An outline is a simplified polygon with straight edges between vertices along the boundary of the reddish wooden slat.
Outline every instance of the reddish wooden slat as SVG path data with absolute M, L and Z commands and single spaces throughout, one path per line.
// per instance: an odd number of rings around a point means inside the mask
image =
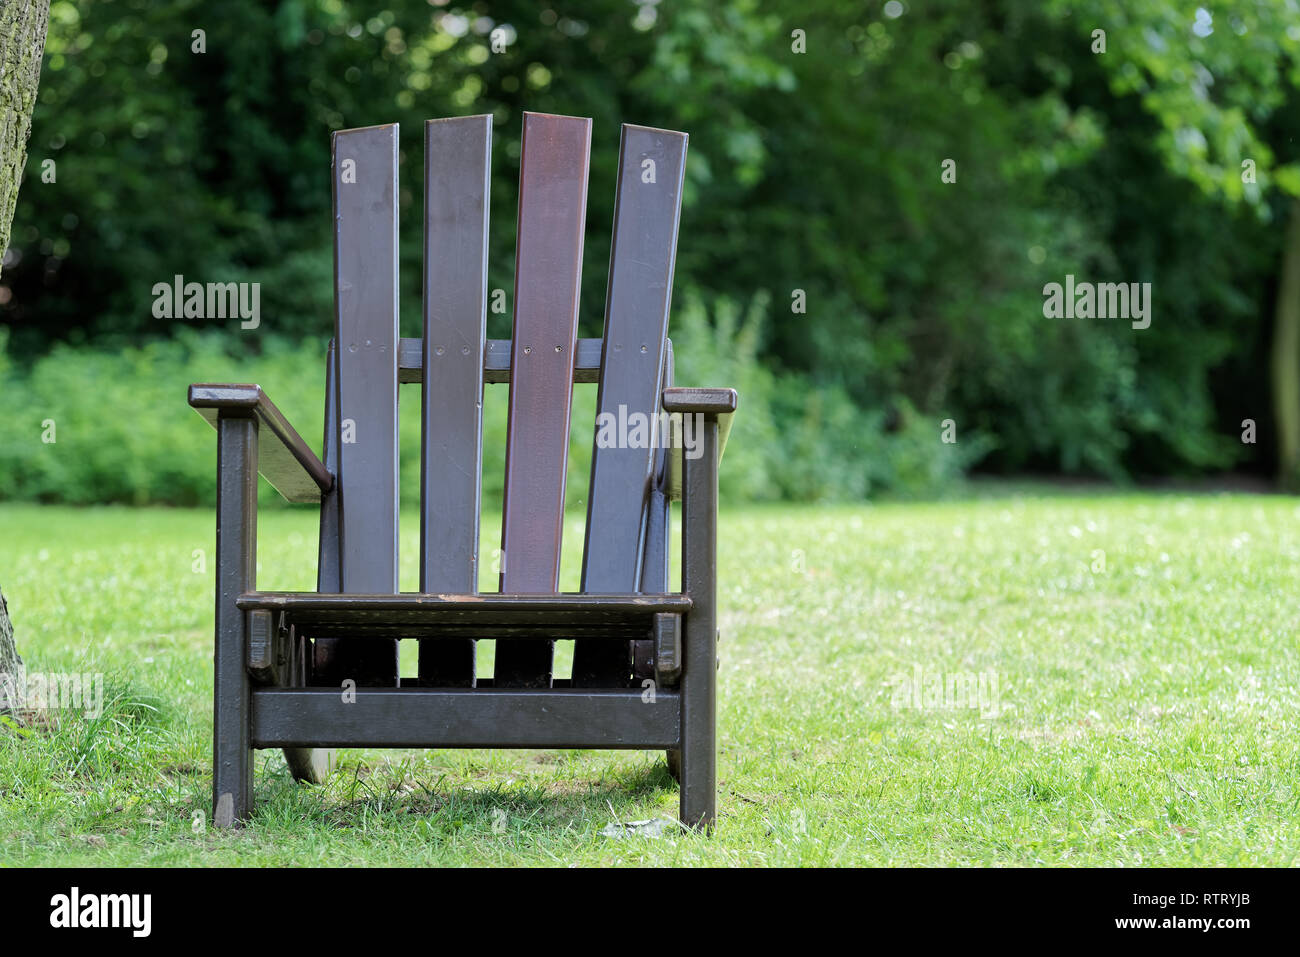
M 501 592 L 554 592 L 558 585 L 568 438 L 583 245 L 591 124 L 590 119 L 525 112 L 519 190 L 514 323 L 503 516 Z M 500 640 L 497 645 L 495 674 L 497 687 L 550 687 L 552 675 L 553 643 Z

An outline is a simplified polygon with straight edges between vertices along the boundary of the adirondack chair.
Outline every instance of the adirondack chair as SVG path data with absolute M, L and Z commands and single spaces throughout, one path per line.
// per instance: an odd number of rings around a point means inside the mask
M 485 339 L 491 116 L 428 120 L 425 131 L 423 339 L 398 338 L 397 124 L 338 131 L 332 135 L 336 323 L 326 365 L 324 461 L 317 457 L 257 384 L 195 384 L 188 402 L 216 428 L 218 452 L 214 718 L 214 821 L 224 827 L 246 820 L 253 806 L 253 749 L 282 748 L 296 778 L 316 781 L 328 772 L 328 749 L 342 747 L 663 749 L 680 784 L 680 817 L 689 826 L 710 828 L 715 818 L 716 536 L 717 470 L 737 398 L 733 389 L 674 389 L 672 345 L 666 337 L 687 139 L 685 133 L 623 125 L 603 340 L 576 338 L 591 120 L 526 112 L 519 183 L 513 340 Z M 557 593 L 573 383 L 598 382 L 601 415 L 647 413 L 655 428 L 650 441 L 610 445 L 595 434 L 580 593 Z M 259 471 L 288 501 L 320 503 L 317 592 L 263 592 L 256 589 L 256 490 Z M 510 384 L 499 594 L 478 592 L 483 384 Z M 398 593 L 398 386 L 422 383 L 421 592 Z M 682 508 L 682 590 L 669 587 L 670 501 Z M 418 640 L 418 678 L 400 678 L 397 646 L 400 639 Z M 575 640 L 572 678 L 553 678 L 555 640 Z M 495 677 L 477 678 L 476 641 L 496 640 Z M 686 441 L 665 442 L 668 420 Z

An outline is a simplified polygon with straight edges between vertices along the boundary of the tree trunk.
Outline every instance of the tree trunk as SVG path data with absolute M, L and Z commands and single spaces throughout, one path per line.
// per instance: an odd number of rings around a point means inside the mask
M 22 659 L 18 656 L 13 637 L 12 627 L 8 616 L 6 603 L 2 591 L 0 591 L 0 713 L 20 710 L 23 704 L 25 684 Z
M 4 0 L 0 5 L 0 269 L 9 240 L 11 224 L 26 161 L 26 150 L 36 98 L 48 23 L 49 0 Z M 0 711 L 16 709 L 21 706 L 22 662 L 18 655 L 4 597 L 0 591 Z
M 26 161 L 32 114 L 36 99 L 47 29 L 49 0 L 4 0 L 0 5 L 0 264 L 8 247 L 11 224 Z
M 1293 490 L 1300 486 L 1300 198 L 1292 202 L 1275 308 L 1275 321 L 1272 351 L 1272 379 L 1275 417 L 1278 431 L 1278 480 L 1283 487 Z

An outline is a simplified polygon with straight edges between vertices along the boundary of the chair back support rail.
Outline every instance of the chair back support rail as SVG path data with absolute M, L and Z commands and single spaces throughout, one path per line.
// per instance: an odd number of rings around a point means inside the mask
M 492 117 L 433 119 L 425 127 L 423 338 L 400 338 L 398 326 L 398 130 L 395 124 L 339 131 L 332 138 L 336 324 L 327 355 L 324 450 L 319 461 L 257 386 L 192 386 L 189 400 L 218 430 L 218 518 L 214 733 L 214 819 L 219 826 L 239 823 L 252 812 L 252 749 L 283 747 L 295 777 L 314 780 L 329 772 L 325 749 L 340 747 L 495 747 L 664 749 L 681 784 L 682 822 L 709 828 L 715 819 L 716 545 L 717 467 L 735 399 L 734 391 L 675 389 L 668 324 L 687 142 L 686 134 L 632 125 L 622 128 L 603 337 L 577 337 L 591 120 L 525 112 L 520 162 L 512 339 L 486 339 Z M 292 501 L 320 501 L 317 592 L 259 592 L 256 586 L 256 477 L 259 470 Z M 580 594 L 558 593 L 573 384 L 598 384 Z M 510 387 L 498 593 L 479 593 L 483 388 L 493 382 Z M 398 386 L 421 385 L 420 592 L 398 590 Z M 682 499 L 682 591 L 669 592 L 671 500 Z M 554 642 L 574 640 L 572 677 L 554 678 Z M 400 678 L 398 643 L 418 641 L 418 677 Z M 495 673 L 480 679 L 476 651 L 479 640 L 495 640 Z

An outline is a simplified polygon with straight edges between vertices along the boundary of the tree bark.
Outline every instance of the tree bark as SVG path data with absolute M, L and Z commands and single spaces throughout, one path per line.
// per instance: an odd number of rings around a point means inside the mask
M 1277 295 L 1272 353 L 1272 377 L 1274 408 L 1278 438 L 1278 480 L 1283 487 L 1295 490 L 1300 484 L 1300 198 L 1292 202 Z
M 32 113 L 35 105 L 47 30 L 49 0 L 4 0 L 0 5 L 0 270 L 9 241 L 11 225 L 26 160 Z M 0 711 L 21 707 L 21 699 L 15 700 L 23 684 L 22 661 L 18 655 L 6 604 L 0 591 Z
M 49 0 L 5 0 L 0 5 L 0 268 L 9 243 L 10 229 L 27 157 L 27 144 L 30 133 L 32 113 L 35 105 L 47 31 Z
M 2 591 L 0 591 L 0 713 L 20 710 L 23 704 L 25 684 L 22 659 L 18 655 L 14 641 L 11 623 L 7 611 L 7 607 Z

